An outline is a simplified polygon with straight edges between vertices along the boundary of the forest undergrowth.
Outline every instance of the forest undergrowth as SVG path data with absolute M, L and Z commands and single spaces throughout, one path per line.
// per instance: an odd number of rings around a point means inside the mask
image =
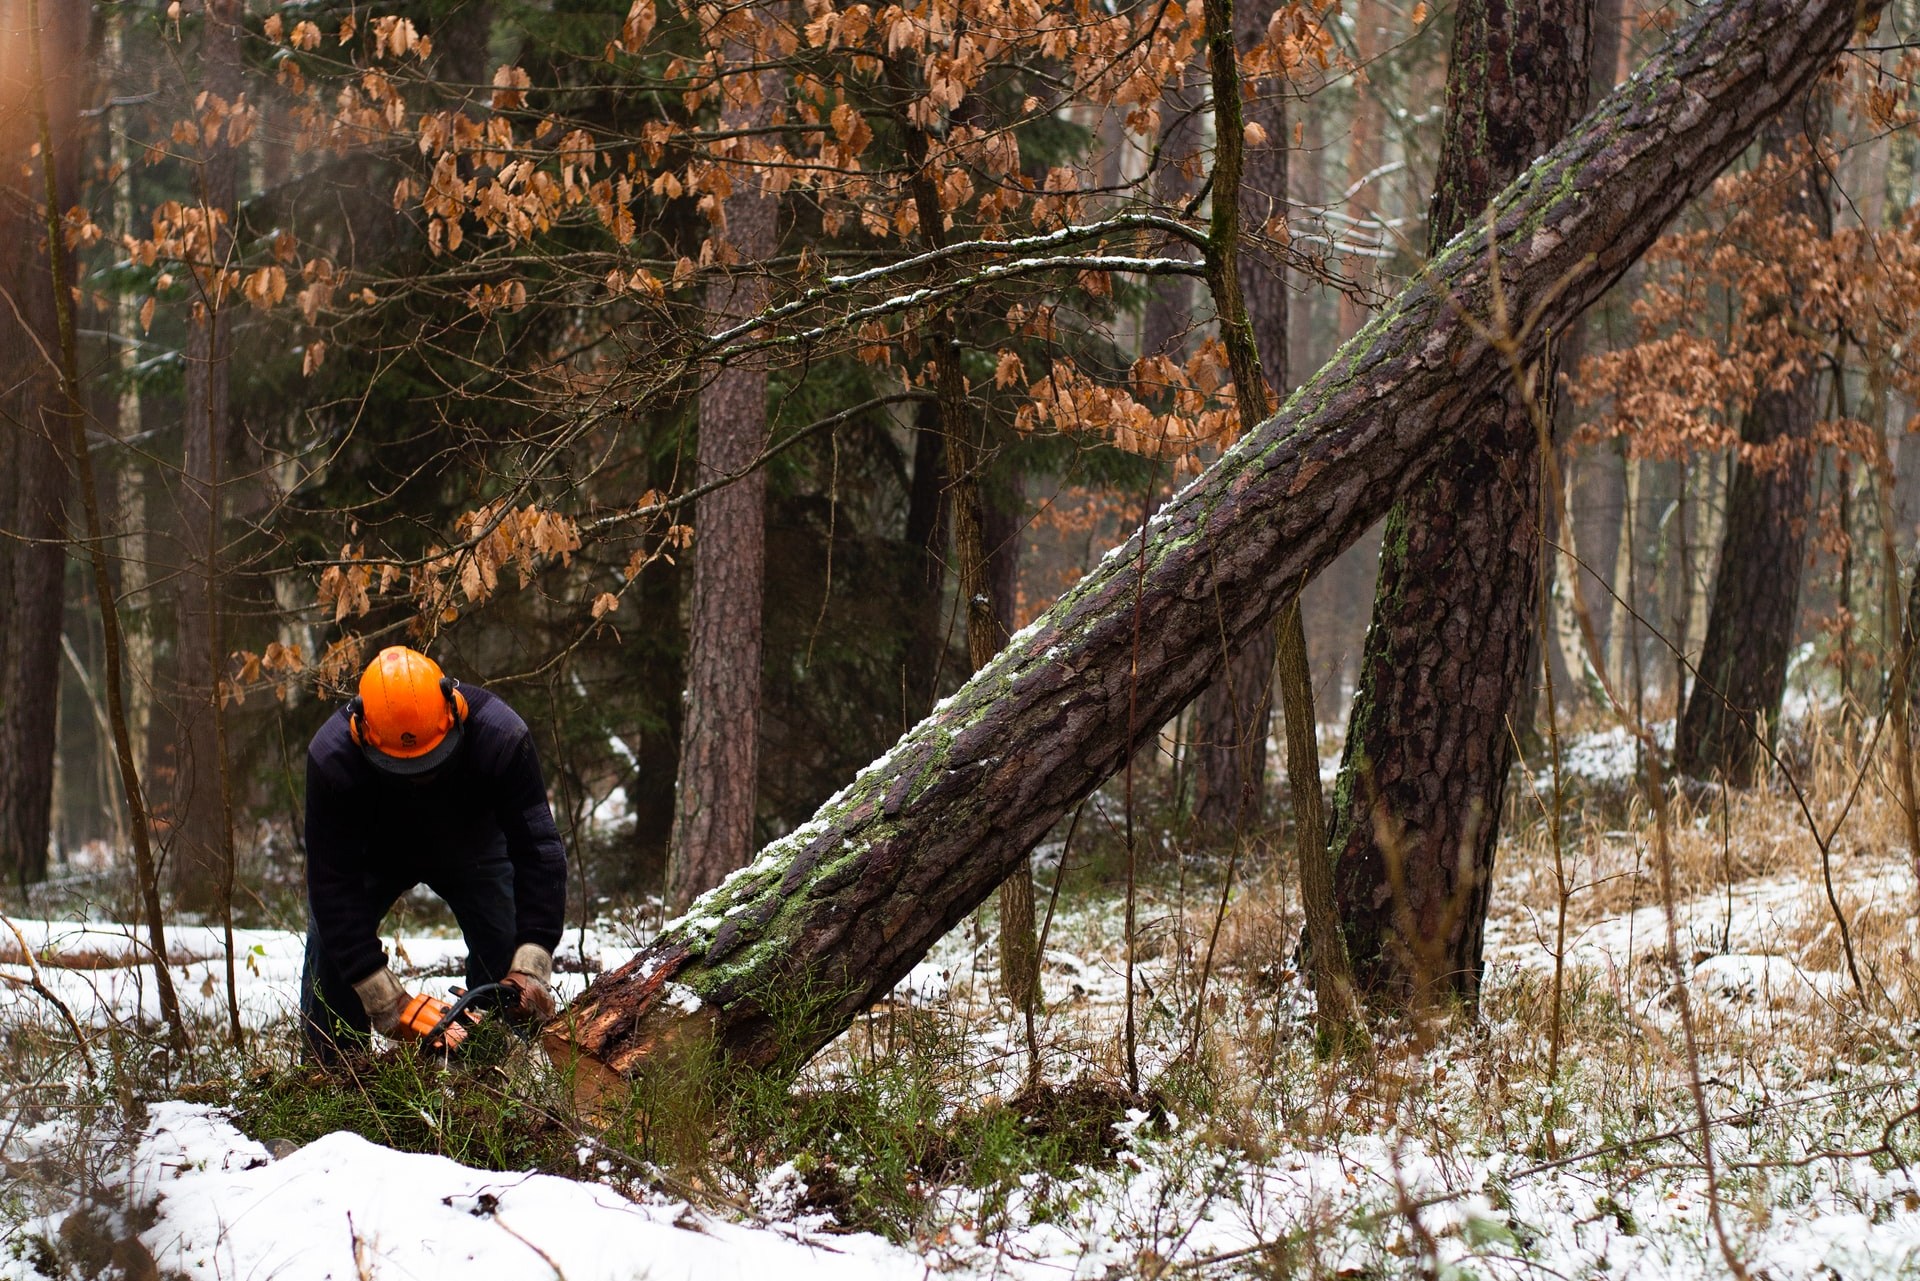
M 1653 813 L 1617 765 L 1562 779 L 1563 858 L 1553 856 L 1551 770 L 1516 779 L 1490 917 L 1480 1010 L 1429 1008 L 1330 1045 L 1296 965 L 1301 918 L 1280 832 L 1263 833 L 1230 857 L 1147 822 L 1132 948 L 1139 1088 L 1131 1086 L 1122 1012 L 1128 991 L 1123 828 L 1103 797 L 1091 803 L 1072 849 L 1043 846 L 1035 871 L 1045 928 L 1044 1005 L 1029 1029 L 998 993 L 992 917 L 963 923 L 894 993 L 789 1083 L 687 1056 L 635 1082 L 628 1097 L 576 1107 L 567 1073 L 499 1027 L 452 1069 L 396 1049 L 330 1072 L 299 1064 L 290 1014 L 260 1018 L 239 1050 L 228 1044 L 210 966 L 192 1053 L 170 1054 L 160 1030 L 115 1016 L 108 965 L 46 950 L 35 968 L 11 967 L 4 1041 L 7 1258 L 17 1276 L 152 1275 L 129 1263 L 156 1210 L 127 1174 L 151 1107 L 165 1099 L 210 1105 L 279 1157 L 342 1129 L 394 1150 L 440 1154 L 481 1170 L 535 1170 L 609 1186 L 636 1200 L 678 1198 L 708 1214 L 820 1235 L 870 1231 L 968 1274 L 990 1261 L 1100 1258 L 1108 1276 L 1729 1275 L 1705 1228 L 1719 1214 L 1740 1267 L 1773 1276 L 1861 1237 L 1809 1245 L 1805 1222 L 1907 1224 L 1873 1271 L 1920 1269 L 1912 1222 L 1920 1192 L 1908 1169 L 1920 1152 L 1915 885 L 1892 778 L 1830 732 L 1792 738 L 1785 753 L 1803 790 L 1673 787 L 1668 803 L 1684 998 L 1676 984 L 1659 884 Z M 606 961 L 645 931 L 601 920 Z M 1700 1065 L 1696 1081 L 1677 1014 L 1690 1001 Z M 1697 1088 L 1714 1123 L 1704 1137 L 1693 1117 Z

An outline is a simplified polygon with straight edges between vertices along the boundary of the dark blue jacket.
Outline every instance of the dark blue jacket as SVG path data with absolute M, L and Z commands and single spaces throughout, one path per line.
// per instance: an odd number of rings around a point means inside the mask
M 502 842 L 514 868 L 515 946 L 528 941 L 553 951 L 561 937 L 565 910 L 566 854 L 549 805 L 530 730 L 505 701 L 473 686 L 460 686 L 470 706 L 462 745 L 431 783 L 420 784 L 386 776 L 371 766 L 351 737 L 347 710 L 339 709 L 318 731 L 309 747 L 305 823 L 308 896 L 321 946 L 348 983 L 358 982 L 387 963 L 377 932 L 395 893 L 429 878 L 457 877 L 461 866 Z

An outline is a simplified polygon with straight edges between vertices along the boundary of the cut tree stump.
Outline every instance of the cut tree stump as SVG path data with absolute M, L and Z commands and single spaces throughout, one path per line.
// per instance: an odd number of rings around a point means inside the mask
M 545 1034 L 549 1051 L 601 1082 L 634 1072 L 659 1049 L 696 1045 L 746 1066 L 792 1071 L 886 995 L 936 941 L 997 888 L 1053 826 L 1214 677 L 1223 652 L 1242 646 L 1288 599 L 1406 493 L 1508 376 L 1504 358 L 1485 337 L 1493 310 L 1491 261 L 1497 256 L 1510 315 L 1535 317 L 1531 336 L 1562 330 L 1636 260 L 1672 217 L 1744 149 L 1771 116 L 1804 90 L 1884 4 L 1851 0 L 1720 0 L 1681 29 L 1670 46 L 1614 93 L 1493 203 L 1494 255 L 1484 221 L 1461 235 L 1268 421 L 1242 439 L 927 718 L 798 828 L 697 902 L 627 964 L 601 977 Z

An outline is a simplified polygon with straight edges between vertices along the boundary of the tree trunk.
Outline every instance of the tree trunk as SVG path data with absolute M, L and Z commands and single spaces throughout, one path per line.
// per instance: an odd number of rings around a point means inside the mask
M 1388 517 L 1375 601 L 1336 794 L 1332 844 L 1342 919 L 1357 980 L 1363 989 L 1392 1001 L 1477 995 L 1483 930 L 1502 796 L 1514 750 L 1509 713 L 1525 683 L 1538 607 L 1540 460 L 1529 395 L 1543 395 L 1552 370 L 1535 367 L 1530 392 L 1509 380 L 1472 411 L 1473 425 Z M 1463 0 L 1456 14 L 1442 159 L 1429 224 L 1429 243 L 1435 252 L 1478 216 L 1495 192 L 1556 141 L 1585 108 L 1589 48 L 1588 0 L 1530 0 L 1510 7 L 1495 0 Z
M 1574 627 L 1574 592 L 1595 619 L 1607 616 L 1605 605 L 1596 599 L 1596 586 L 1581 569 L 1576 550 L 1591 551 L 1606 543 L 1601 555 L 1614 555 L 1608 540 L 1594 540 L 1586 528 L 1592 524 L 1574 494 L 1574 474 L 1587 474 L 1574 466 L 1574 451 L 1564 443 L 1572 437 L 1572 398 L 1555 398 L 1553 405 L 1553 442 L 1561 451 L 1561 474 L 1567 483 L 1565 506 L 1572 528 L 1558 529 L 1554 503 L 1548 503 L 1548 541 L 1560 548 L 1542 568 L 1548 582 L 1549 615 L 1536 626 L 1513 724 L 1531 757 L 1546 749 L 1536 722 L 1540 692 L 1540 646 L 1552 643 L 1553 687 L 1563 709 L 1570 711 L 1587 699 L 1599 697 L 1599 680 Z M 1592 30 L 1592 53 L 1585 68 L 1589 102 L 1600 102 L 1620 80 L 1620 50 L 1624 49 L 1623 0 L 1592 0 L 1587 24 Z M 1582 359 L 1602 334 L 1592 316 L 1581 315 L 1560 338 L 1557 363 L 1566 376 L 1578 373 Z
M 1606 636 L 1607 679 L 1615 690 L 1626 690 L 1631 683 L 1634 649 L 1640 642 L 1639 624 L 1630 611 L 1639 604 L 1634 599 L 1638 556 L 1636 531 L 1643 531 L 1646 523 L 1642 519 L 1644 460 L 1633 455 L 1625 437 L 1616 440 L 1616 452 L 1621 464 L 1619 520 L 1614 547 Z
M 914 618 L 902 667 L 904 725 L 912 725 L 937 702 L 947 644 L 943 615 L 949 534 L 951 523 L 945 440 L 937 404 L 930 400 L 918 402 L 914 430 L 914 451 L 905 542 L 916 552 L 906 590 Z
M 668 869 L 667 901 L 678 911 L 743 865 L 752 854 L 757 774 L 765 545 L 765 472 L 759 469 L 696 500 L 696 537 L 687 663 L 686 711 L 676 791 L 676 809 Z M 755 363 L 723 368 L 701 394 L 695 483 L 704 484 L 746 470 L 767 439 L 767 379 L 764 367 Z M 725 204 L 725 235 L 741 261 L 742 271 L 708 287 L 707 304 L 715 328 L 755 313 L 767 306 L 767 286 L 756 265 L 774 254 L 779 200 L 763 192 L 757 173 L 742 172 Z M 722 115 L 734 129 L 764 126 L 777 99 L 770 77 L 763 77 L 758 103 L 730 106 Z M 746 50 L 729 47 L 728 60 L 746 62 Z
M 961 608 L 964 612 L 969 671 L 977 673 L 999 653 L 1010 635 L 1016 589 L 1018 521 L 1008 517 L 1004 497 L 997 517 L 988 493 L 985 429 L 970 409 L 962 363 L 965 345 L 954 310 L 942 310 L 927 325 L 933 350 L 936 403 L 951 469 L 952 531 Z M 1031 1009 L 1038 995 L 1037 936 L 1030 866 L 1024 861 L 1010 870 L 999 891 L 1000 971 L 1002 990 L 1018 1009 Z M 908 161 L 915 167 L 909 181 L 923 239 L 931 250 L 945 245 L 945 216 L 927 159 L 927 138 L 917 127 L 908 126 Z M 973 104 L 965 103 L 954 112 L 957 119 Z
M 1549 660 L 1554 663 L 1553 685 L 1562 708 L 1570 710 L 1588 698 L 1599 697 L 1598 681 L 1575 627 L 1573 593 L 1580 592 L 1594 618 L 1604 617 L 1607 612 L 1594 601 L 1594 583 L 1583 580 L 1576 549 L 1587 549 L 1595 541 L 1583 531 L 1582 508 L 1575 500 L 1573 452 L 1565 447 L 1574 426 L 1571 398 L 1555 398 L 1553 418 L 1555 447 L 1561 449 L 1561 471 L 1568 488 L 1563 504 L 1573 528 L 1559 529 L 1555 503 L 1546 504 L 1548 540 L 1560 550 L 1548 556 L 1541 569 L 1547 583 L 1549 617 L 1539 621 L 1534 630 L 1525 679 L 1513 718 L 1516 730 L 1530 758 L 1544 750 L 1537 719 L 1542 677 L 1541 648 L 1550 644 Z M 1588 102 L 1599 102 L 1618 82 L 1623 41 L 1623 0 L 1591 0 L 1589 22 L 1592 34 L 1588 73 Z M 1574 375 L 1600 331 L 1590 315 L 1573 321 L 1560 338 L 1556 361 L 1560 370 Z
M 1198 183 L 1193 171 L 1203 140 L 1201 104 L 1204 95 L 1195 61 L 1160 100 L 1162 118 L 1156 169 L 1152 181 L 1153 198 L 1165 211 L 1176 217 L 1197 191 Z M 1146 277 L 1143 282 L 1149 293 L 1142 321 L 1140 355 L 1164 354 L 1178 363 L 1187 357 L 1187 337 L 1193 326 L 1193 281 L 1185 275 L 1165 274 Z M 1168 256 L 1192 256 L 1186 242 L 1175 240 L 1159 250 Z
M 1021 478 L 1015 473 L 998 483 L 981 484 L 981 537 L 984 553 L 983 577 L 992 616 L 990 647 L 981 658 L 973 643 L 974 630 L 969 627 L 969 647 L 974 671 L 992 659 L 1014 630 L 1017 608 L 1019 551 L 1024 532 Z M 1031 1009 L 1037 999 L 1039 966 L 1034 887 L 1030 867 L 1023 864 L 1002 885 L 999 896 L 1001 989 L 1019 1010 Z
M 149 586 L 146 469 L 124 449 L 119 450 L 114 476 L 113 501 L 120 536 L 117 547 L 125 654 L 128 731 L 134 760 L 144 763 L 148 758 L 148 733 L 153 692 L 154 642 L 149 620 Z M 139 296 L 128 290 L 115 305 L 115 362 L 121 382 L 113 413 L 116 433 L 122 440 L 138 436 L 143 429 L 142 392 L 134 373 L 139 363 Z M 125 128 L 108 129 L 108 168 L 122 175 L 113 184 L 113 226 L 116 237 L 135 235 L 136 175 L 141 168 L 130 163 Z M 113 19 L 108 31 L 108 75 L 121 73 L 128 33 L 138 17 L 124 10 Z M 310 643 L 303 652 L 313 653 Z
M 1676 742 L 1675 769 L 1698 778 L 1721 774 L 1740 787 L 1750 783 L 1765 760 L 1759 736 L 1771 742 L 1780 714 L 1806 556 L 1813 427 L 1817 417 L 1815 372 L 1809 365 L 1777 389 L 1769 378 L 1741 420 L 1741 444 L 1773 448 L 1769 466 L 1757 467 L 1738 459 L 1727 501 L 1724 530 L 1706 633 L 1691 697 L 1687 701 Z M 1786 158 L 1808 138 L 1824 135 L 1826 96 L 1815 92 L 1802 110 L 1788 111 L 1763 132 L 1766 154 Z M 1785 211 L 1806 218 L 1820 235 L 1831 235 L 1832 215 L 1824 169 L 1811 163 L 1795 175 L 1799 183 L 1785 202 Z
M 37 142 L 33 115 L 18 105 L 31 101 L 29 13 L 25 0 L 0 5 L 0 85 L 15 108 L 0 121 L 0 161 L 4 162 L 6 200 L 0 212 L 0 286 L 16 306 L 0 306 L 0 362 L 6 423 L 0 433 L 0 654 L 0 870 L 22 888 L 46 875 L 50 828 L 63 602 L 65 502 L 72 485 L 61 455 L 58 371 L 48 354 L 58 347 L 43 211 L 46 197 L 32 151 Z M 48 6 L 40 14 L 42 48 L 53 71 L 46 86 L 49 120 L 64 155 L 74 154 L 87 28 L 85 6 Z M 73 165 L 60 175 L 63 202 L 71 203 Z
M 1629 268 L 1665 224 L 1845 47 L 1860 15 L 1855 0 L 1723 0 L 1683 26 L 1671 46 L 1494 204 L 1494 253 L 1479 219 L 1275 416 L 1243 438 L 938 709 L 804 823 L 592 988 L 549 1030 L 554 1054 L 579 1057 L 587 1093 L 663 1049 L 706 1044 L 744 1064 L 791 1069 L 897 984 L 934 943 L 1019 868 L 1036 842 L 1219 672 L 1221 631 L 1234 646 L 1270 625 L 1278 608 L 1427 474 L 1461 435 L 1483 430 L 1485 406 L 1510 380 L 1505 359 L 1469 320 L 1491 314 L 1490 257 L 1496 260 L 1513 314 L 1538 316 L 1541 333 L 1561 328 Z
M 1331 866 L 1327 856 L 1325 809 L 1318 769 L 1317 730 L 1300 596 L 1296 591 L 1273 630 L 1278 682 L 1288 741 L 1287 759 L 1302 903 L 1312 954 L 1310 967 L 1320 1027 L 1337 1038 L 1354 1019 L 1352 984 L 1331 890 Z M 1261 366 L 1262 355 L 1243 292 L 1239 254 L 1242 231 L 1240 201 L 1222 199 L 1211 206 L 1205 277 L 1214 302 L 1241 425 L 1249 430 L 1272 414 L 1273 404 Z M 1246 180 L 1246 128 L 1232 0 L 1206 0 L 1204 11 L 1206 43 L 1217 135 L 1212 182 L 1221 191 L 1238 192 Z M 1137 1078 L 1130 1045 L 1130 1076 Z M 1132 1010 L 1129 1006 L 1128 1031 L 1131 1044 Z
M 1377 87 L 1369 81 L 1354 84 L 1345 160 L 1344 182 L 1352 194 L 1344 200 L 1346 214 L 1357 221 L 1350 234 L 1358 241 L 1390 241 L 1385 225 L 1393 213 L 1387 206 L 1383 169 L 1385 150 L 1384 112 Z M 1338 333 L 1343 340 L 1359 332 L 1371 315 L 1370 297 L 1381 281 L 1379 261 L 1367 254 L 1349 254 L 1339 262 L 1340 271 L 1354 286 L 1337 292 Z M 1382 15 L 1370 7 L 1356 11 L 1352 27 L 1353 55 L 1358 66 L 1372 67 L 1380 52 Z
M 1570 709 L 1584 698 L 1604 705 L 1605 696 L 1603 683 L 1579 629 L 1579 609 L 1585 604 L 1589 618 L 1605 616 L 1575 594 L 1591 587 L 1590 577 L 1583 566 L 1587 548 L 1580 540 L 1581 521 L 1575 508 L 1576 480 L 1572 455 L 1563 457 L 1563 506 L 1548 505 L 1548 517 L 1554 520 L 1558 510 L 1566 510 L 1571 528 L 1558 530 L 1555 570 L 1550 584 L 1552 619 L 1542 621 L 1541 630 L 1551 627 L 1559 659 L 1557 670 L 1565 673 L 1568 684 L 1563 695 L 1556 684 L 1556 693 Z
M 1195 761 L 1193 820 L 1202 833 L 1244 832 L 1262 820 L 1276 645 L 1275 633 L 1262 630 L 1228 661 L 1221 677 L 1209 685 L 1196 704 L 1193 733 Z M 1259 235 L 1274 218 L 1286 218 L 1289 136 L 1283 84 L 1271 81 L 1246 85 L 1246 119 L 1263 130 L 1265 142 L 1248 147 L 1240 199 L 1244 232 Z M 1239 282 L 1268 383 L 1283 396 L 1288 380 L 1288 296 L 1284 267 L 1250 245 L 1239 253 Z M 1236 40 L 1243 49 L 1265 37 L 1265 16 L 1256 4 L 1243 4 L 1235 10 Z
M 198 271 L 186 352 L 183 466 L 179 514 L 185 563 L 178 581 L 176 668 L 177 753 L 171 805 L 173 825 L 166 855 L 167 876 L 179 907 L 207 911 L 219 901 L 229 837 L 221 792 L 222 765 L 216 726 L 216 674 L 224 665 L 221 621 L 223 584 L 219 566 L 219 475 L 230 453 L 231 298 L 223 281 L 233 245 L 231 220 L 236 216 L 238 155 L 225 128 L 202 139 L 197 198 L 214 228 Z M 225 103 L 234 103 L 240 94 L 239 0 L 209 0 L 203 16 L 202 56 L 205 92 Z
M 50 355 L 57 367 L 56 392 L 45 418 L 65 427 L 64 459 L 78 495 L 75 545 L 87 555 L 100 616 L 107 708 L 129 820 L 136 883 L 147 928 L 147 945 L 161 1014 L 168 1027 L 171 1049 L 177 1053 L 190 1049 L 170 971 L 155 860 L 141 782 L 131 752 L 123 697 L 122 641 L 99 499 L 86 431 L 84 400 L 79 381 L 73 276 L 61 232 L 68 180 L 63 175 L 75 167 L 61 162 L 59 142 L 71 141 L 72 112 L 62 103 L 62 130 L 57 134 L 42 41 L 35 39 L 27 44 L 26 95 L 32 109 L 41 174 L 40 207 L 54 320 Z M 40 28 L 37 0 L 25 0 L 28 31 Z M 71 21 L 79 6 L 65 6 L 65 16 Z

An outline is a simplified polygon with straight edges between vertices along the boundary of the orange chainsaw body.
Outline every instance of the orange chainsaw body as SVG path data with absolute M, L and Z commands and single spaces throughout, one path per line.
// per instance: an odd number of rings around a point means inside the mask
M 431 1037 L 435 1043 L 429 1048 L 456 1050 L 467 1036 L 467 1027 L 457 1018 L 440 1027 L 452 1008 L 452 1004 L 425 993 L 411 996 L 401 1009 L 398 1028 L 399 1040 L 423 1041 Z

